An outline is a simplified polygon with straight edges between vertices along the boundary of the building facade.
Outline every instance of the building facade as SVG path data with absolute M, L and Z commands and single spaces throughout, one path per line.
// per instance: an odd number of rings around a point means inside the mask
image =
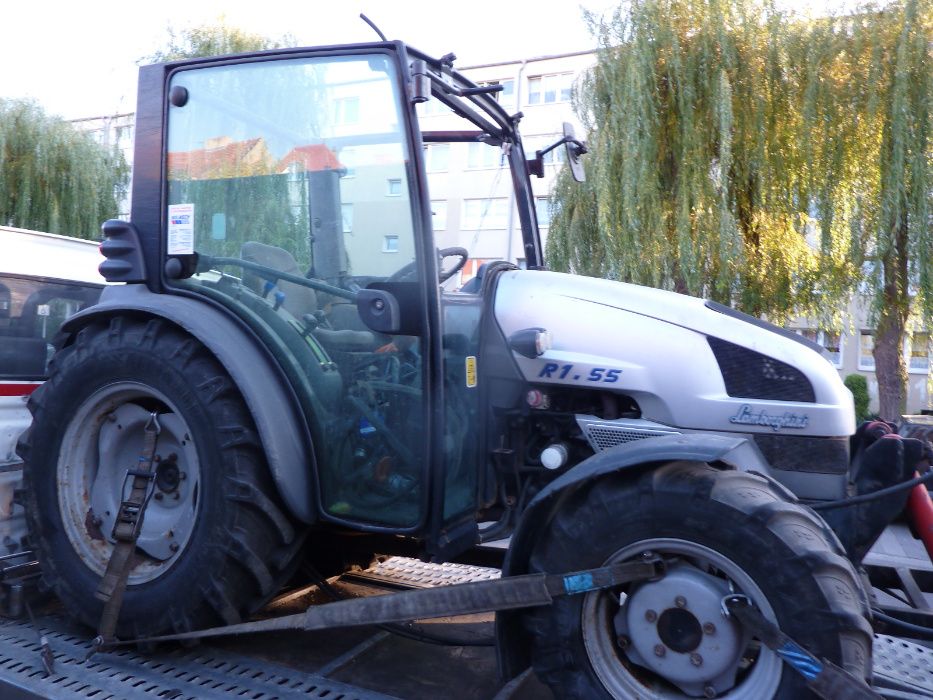
M 524 265 L 521 233 L 507 165 L 500 150 L 480 143 L 457 143 L 453 144 L 429 144 L 425 151 L 435 231 L 439 247 L 460 246 L 469 249 L 474 257 L 464 268 L 455 282 L 465 283 L 484 262 L 504 259 Z M 534 157 L 535 151 L 542 150 L 562 138 L 564 121 L 570 123 L 582 139 L 582 128 L 570 103 L 573 90 L 584 74 L 597 61 L 595 52 L 590 51 L 461 68 L 457 69 L 479 85 L 501 87 L 495 97 L 509 114 L 522 113 L 520 128 L 527 157 Z M 533 182 L 536 195 L 536 211 L 542 237 L 546 241 L 549 224 L 551 187 L 565 156 L 564 148 L 558 148 L 544 155 L 543 177 Z M 425 131 L 440 131 L 456 127 L 456 119 L 435 100 L 419 106 L 421 128 Z

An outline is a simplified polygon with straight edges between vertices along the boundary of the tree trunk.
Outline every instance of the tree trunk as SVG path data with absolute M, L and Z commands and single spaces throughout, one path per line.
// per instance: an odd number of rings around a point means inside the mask
M 908 242 L 906 216 L 902 215 L 892 229 L 893 239 L 883 262 L 883 287 L 880 291 L 883 301 L 880 308 L 873 350 L 879 397 L 879 416 L 885 421 L 897 421 L 905 409 L 908 374 L 904 353 L 904 346 L 910 303 L 907 280 Z
M 903 347 L 906 330 L 906 313 L 902 313 L 897 306 L 885 306 L 881 311 L 875 335 L 873 352 L 879 399 L 879 416 L 885 421 L 897 421 L 904 411 L 906 397 L 907 369 L 903 351 Z

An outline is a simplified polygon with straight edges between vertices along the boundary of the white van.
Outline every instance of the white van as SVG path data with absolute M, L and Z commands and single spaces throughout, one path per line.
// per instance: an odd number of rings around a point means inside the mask
M 0 226 L 0 555 L 18 551 L 26 528 L 19 513 L 13 514 L 13 491 L 20 481 L 20 466 L 15 450 L 17 440 L 30 421 L 26 403 L 30 394 L 44 381 L 53 348 L 52 341 L 63 321 L 76 312 L 96 302 L 105 283 L 97 268 L 104 259 L 99 252 L 98 243 L 69 237 Z

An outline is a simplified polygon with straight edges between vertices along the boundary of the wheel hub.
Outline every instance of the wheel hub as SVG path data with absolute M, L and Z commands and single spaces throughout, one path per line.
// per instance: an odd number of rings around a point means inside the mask
M 657 631 L 663 645 L 679 653 L 690 653 L 699 647 L 703 636 L 703 630 L 701 624 L 693 614 L 681 608 L 669 608 L 662 613 L 658 619 Z
M 186 424 L 167 399 L 148 387 L 130 382 L 108 385 L 90 397 L 75 417 L 64 444 L 70 447 L 60 455 L 58 469 L 59 501 L 66 532 L 75 550 L 90 569 L 101 575 L 106 569 L 112 549 L 112 534 L 121 502 L 129 495 L 128 471 L 139 462 L 144 430 L 154 406 L 158 406 L 161 431 L 156 445 L 155 473 L 152 496 L 147 504 L 137 547 L 147 557 L 139 557 L 130 576 L 130 584 L 135 585 L 156 577 L 180 555 L 193 532 L 198 508 L 199 466 L 197 453 Z
M 699 697 L 722 693 L 733 687 L 741 658 L 748 641 L 740 627 L 722 612 L 721 599 L 730 593 L 728 582 L 685 563 L 671 564 L 666 576 L 659 581 L 646 583 L 634 590 L 620 607 L 613 621 L 618 638 L 627 640 L 625 653 L 630 661 L 663 677 L 689 695 Z

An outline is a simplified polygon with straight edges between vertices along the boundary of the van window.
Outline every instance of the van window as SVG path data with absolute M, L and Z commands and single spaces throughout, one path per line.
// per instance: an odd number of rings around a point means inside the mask
M 102 287 L 88 284 L 6 275 L 0 275 L 0 379 L 38 380 L 46 378 L 47 364 L 53 349 L 52 342 L 62 323 L 70 316 L 95 303 L 100 295 Z

